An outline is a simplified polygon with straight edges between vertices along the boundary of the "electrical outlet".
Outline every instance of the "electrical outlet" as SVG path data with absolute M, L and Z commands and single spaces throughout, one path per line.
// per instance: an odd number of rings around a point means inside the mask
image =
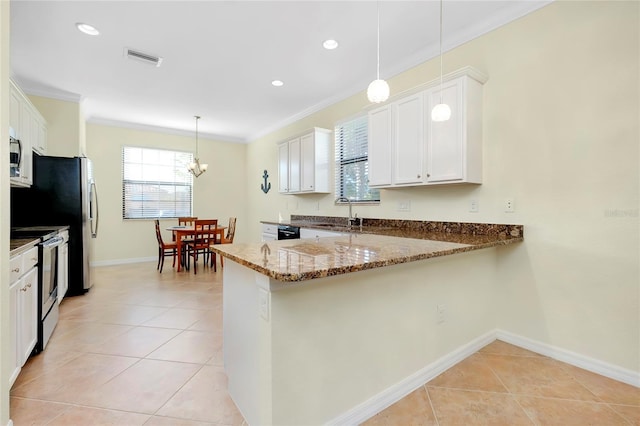
M 438 304 L 436 307 L 436 323 L 438 324 L 442 324 L 446 322 L 446 311 L 447 309 L 445 304 Z
M 504 206 L 505 212 L 511 213 L 515 212 L 515 206 L 514 199 L 512 198 L 506 198 L 504 202 Z
M 402 211 L 406 212 L 410 211 L 411 207 L 411 203 L 410 200 L 402 200 L 397 202 L 397 211 Z
M 470 202 L 469 208 L 469 212 L 475 213 L 479 212 L 479 201 L 475 199 L 472 199 Z
M 270 308 L 269 303 L 269 293 L 265 289 L 259 288 L 259 311 L 261 316 L 265 321 L 269 321 Z

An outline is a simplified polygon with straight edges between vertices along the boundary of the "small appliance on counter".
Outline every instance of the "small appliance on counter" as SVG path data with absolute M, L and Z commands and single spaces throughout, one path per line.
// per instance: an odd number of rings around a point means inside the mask
M 42 156 L 33 153 L 33 185 L 29 188 L 11 187 L 11 227 L 69 225 L 69 286 L 67 292 L 68 296 L 82 295 L 92 287 L 92 279 L 90 271 L 90 240 L 97 237 L 98 223 L 98 207 L 96 187 L 94 180 L 91 160 L 84 157 L 64 157 Z

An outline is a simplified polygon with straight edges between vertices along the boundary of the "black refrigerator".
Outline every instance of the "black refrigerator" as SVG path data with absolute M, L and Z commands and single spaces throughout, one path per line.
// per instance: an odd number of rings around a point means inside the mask
M 67 296 L 74 296 L 86 293 L 93 284 L 90 263 L 91 238 L 96 238 L 98 229 L 98 201 L 91 160 L 85 157 L 65 157 L 43 156 L 33 153 L 33 185 L 29 188 L 11 187 L 11 227 L 46 225 L 69 225 L 69 286 Z

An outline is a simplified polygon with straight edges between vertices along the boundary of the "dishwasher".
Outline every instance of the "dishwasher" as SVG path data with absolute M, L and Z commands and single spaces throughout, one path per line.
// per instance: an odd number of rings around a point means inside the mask
M 280 240 L 296 239 L 300 239 L 300 227 L 287 225 L 278 225 L 277 232 L 277 239 Z

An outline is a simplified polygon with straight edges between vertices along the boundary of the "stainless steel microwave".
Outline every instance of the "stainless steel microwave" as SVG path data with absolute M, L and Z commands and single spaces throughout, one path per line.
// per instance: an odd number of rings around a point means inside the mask
M 14 133 L 11 128 L 10 133 L 9 139 L 10 147 L 9 155 L 10 161 L 10 177 L 21 177 L 21 169 L 23 162 L 23 149 L 22 144 L 20 140 L 16 138 Z

